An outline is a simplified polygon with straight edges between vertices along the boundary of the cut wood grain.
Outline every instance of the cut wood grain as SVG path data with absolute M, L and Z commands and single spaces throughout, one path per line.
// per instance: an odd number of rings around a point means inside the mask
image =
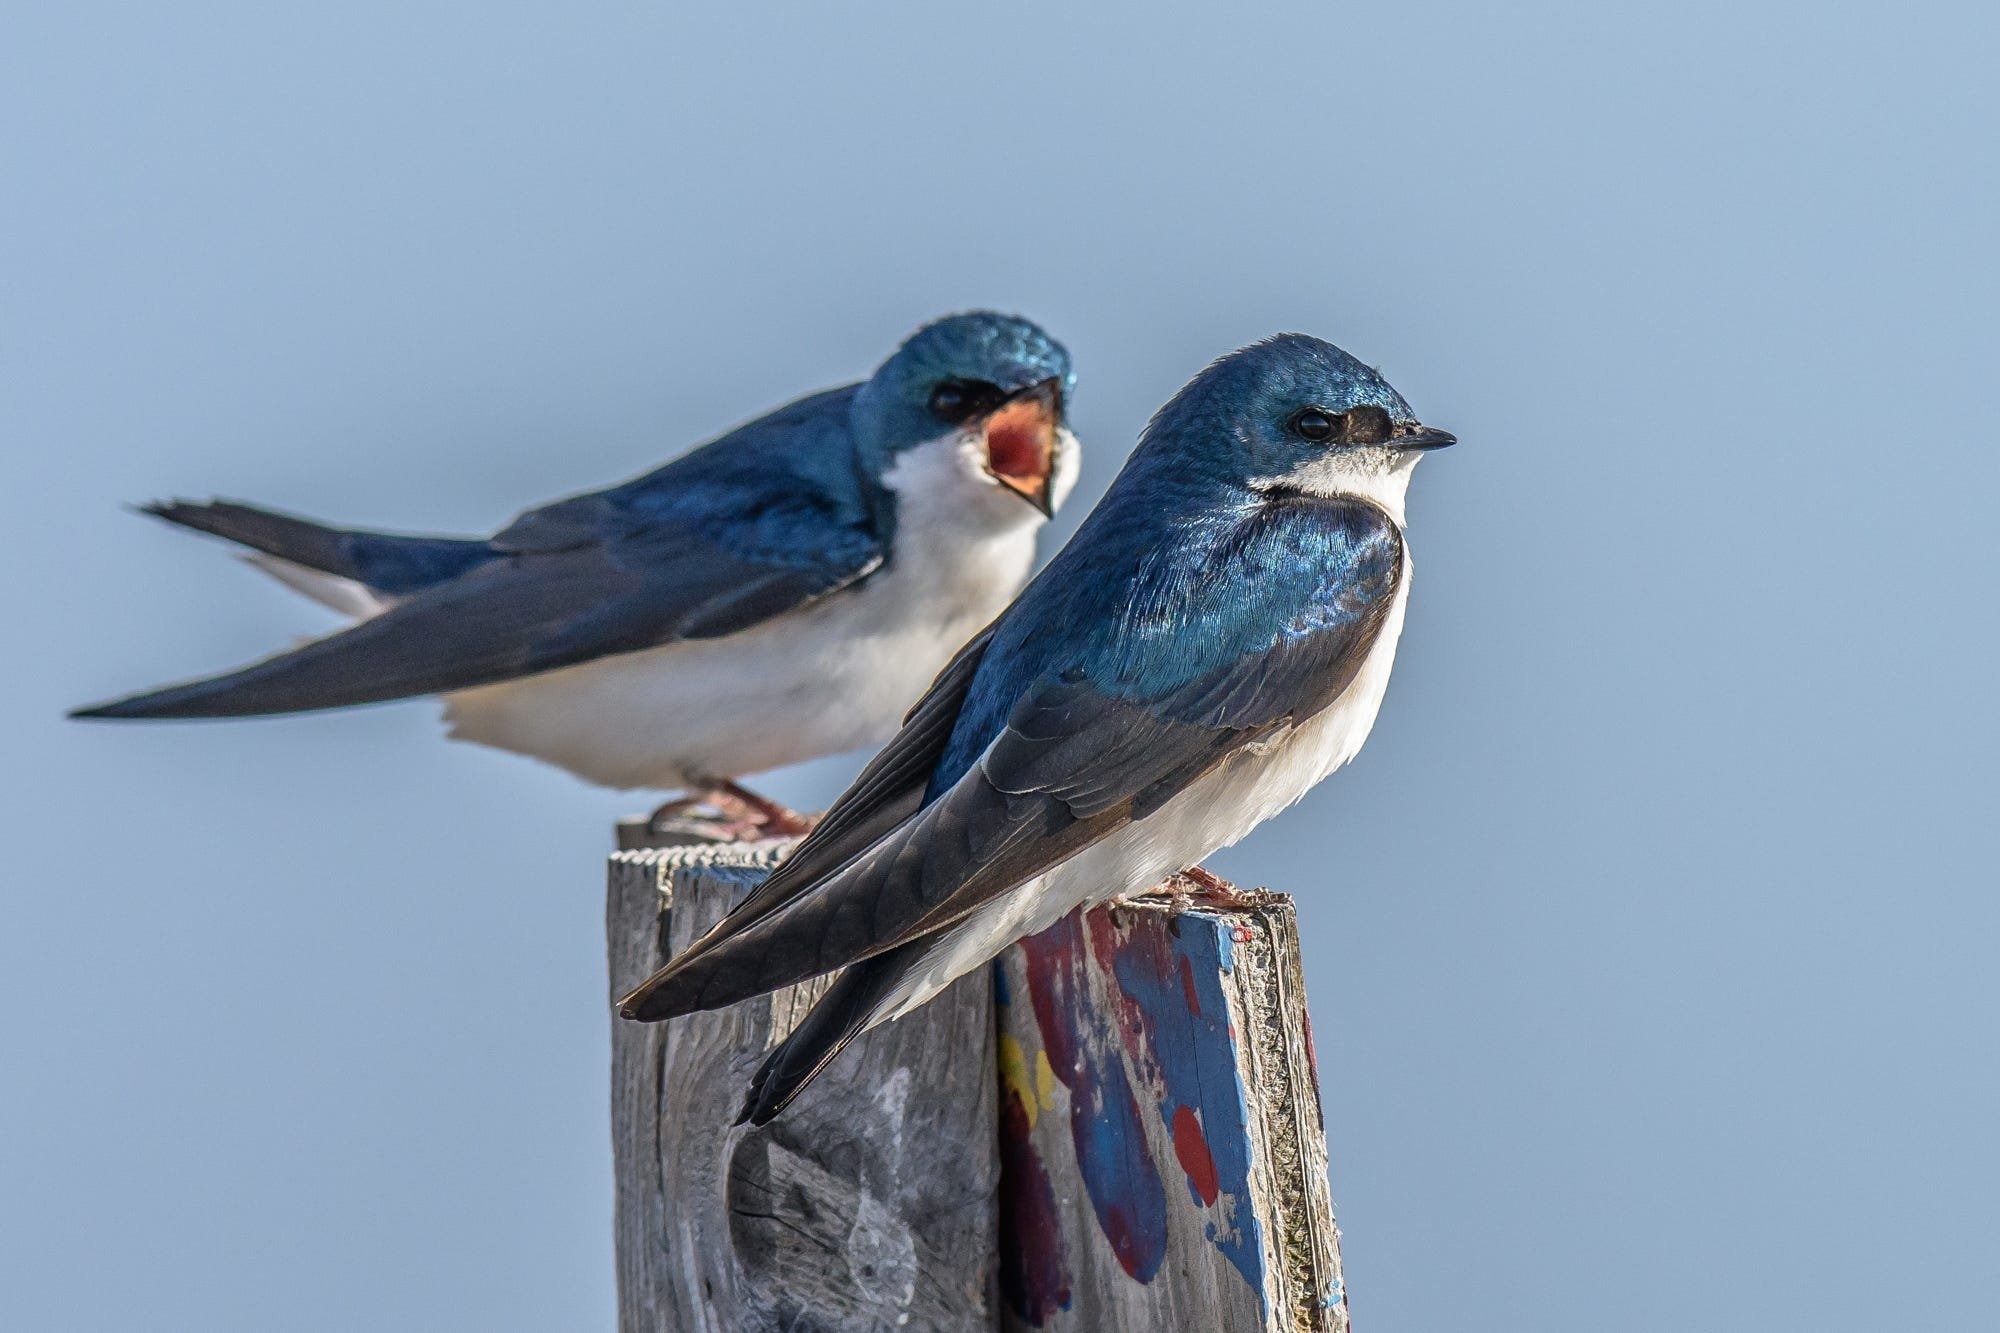
M 732 1125 L 756 1065 L 825 987 L 821 982 L 661 1025 L 612 1020 L 617 1257 L 621 1333 L 851 1333 L 898 1328 L 970 1333 L 992 1329 L 997 1177 L 990 984 L 983 974 L 968 978 L 910 1020 L 879 1029 L 861 1039 L 775 1123 L 757 1130 Z M 613 996 L 635 984 L 714 922 L 769 870 L 779 843 L 621 851 L 613 857 L 607 918 Z

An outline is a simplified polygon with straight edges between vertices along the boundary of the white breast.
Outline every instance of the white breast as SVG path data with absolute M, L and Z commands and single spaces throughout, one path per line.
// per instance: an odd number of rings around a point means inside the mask
M 706 779 L 743 776 L 887 741 L 908 709 L 959 647 L 1005 608 L 1030 571 L 1041 515 L 987 478 L 965 437 L 953 436 L 909 449 L 884 480 L 898 495 L 898 527 L 890 560 L 860 584 L 741 634 L 635 652 L 445 697 L 449 735 L 550 761 L 594 783 L 615 788 L 674 789 L 700 785 Z M 1060 496 L 1074 480 L 1076 445 L 1065 440 L 1069 479 L 1057 478 Z

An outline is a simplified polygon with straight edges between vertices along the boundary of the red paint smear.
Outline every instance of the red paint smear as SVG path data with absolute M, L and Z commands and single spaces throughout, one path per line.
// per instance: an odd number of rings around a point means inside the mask
M 1218 1173 L 1211 1151 L 1206 1142 L 1199 1119 L 1194 1110 L 1186 1105 L 1180 1105 L 1174 1110 L 1172 1130 L 1176 1155 L 1192 1187 L 1203 1206 L 1211 1206 L 1216 1202 L 1219 1191 Z
M 1180 960 L 1180 968 L 1183 990 L 1190 1015 L 1198 1019 L 1202 1012 L 1190 961 L 1184 955 Z
M 1072 914 L 1038 935 L 1021 940 L 1030 999 L 1053 1071 L 1065 1086 L 1074 1087 L 1083 1070 L 1083 1055 L 1070 1024 L 1065 1021 L 1066 1012 L 1073 1012 L 1080 1000 L 1077 977 L 1082 960 L 1083 944 L 1076 914 Z
M 1116 980 L 1116 963 L 1122 959 L 1129 965 L 1141 968 L 1163 983 L 1172 973 L 1174 964 L 1166 931 L 1142 926 L 1121 937 L 1109 907 L 1098 907 L 1085 914 L 1090 936 L 1091 951 L 1097 967 L 1112 981 L 1106 991 L 1116 999 L 1119 1032 L 1135 1071 L 1146 1071 L 1152 1063 L 1146 1040 L 1147 1019 L 1142 1005 Z
M 1001 1175 L 999 1189 L 1000 1238 L 999 1277 L 1002 1294 L 1017 1317 L 1038 1328 L 1059 1311 L 1071 1307 L 1070 1278 L 1063 1261 L 1061 1231 L 1051 1182 L 1031 1140 L 1028 1111 L 1016 1093 L 1003 1089 L 1000 1122 Z

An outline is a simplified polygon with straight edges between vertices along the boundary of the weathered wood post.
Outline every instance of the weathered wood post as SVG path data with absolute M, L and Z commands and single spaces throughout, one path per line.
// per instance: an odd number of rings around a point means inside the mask
M 1224 901 L 1178 891 L 1073 915 L 910 1017 L 866 1035 L 772 1125 L 756 1131 L 732 1126 L 753 1067 L 823 989 L 824 981 L 657 1026 L 612 1020 L 620 1333 L 1036 1329 L 1067 1333 L 1347 1329 L 1292 905 L 1280 895 L 1255 894 Z M 648 847 L 629 823 L 612 862 L 607 913 L 612 994 L 620 994 L 701 933 L 778 861 L 786 843 Z
M 890 1330 L 990 1331 L 997 1250 L 994 1047 L 989 984 L 979 977 L 965 979 L 912 1020 L 868 1033 L 781 1118 L 757 1131 L 733 1126 L 752 1072 L 828 983 L 810 983 L 723 1010 L 656 1025 L 612 1019 L 617 1260 L 621 1333 Z M 612 860 L 607 921 L 613 994 L 622 993 L 691 942 L 762 878 L 786 843 L 756 843 L 621 851 Z

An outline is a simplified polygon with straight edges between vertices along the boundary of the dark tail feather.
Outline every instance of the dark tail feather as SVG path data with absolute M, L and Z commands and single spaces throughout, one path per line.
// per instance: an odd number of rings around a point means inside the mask
M 402 596 L 456 576 L 494 557 L 489 544 L 480 540 L 332 528 L 304 518 L 233 501 L 217 500 L 203 503 L 175 500 L 144 505 L 142 511 L 178 525 L 214 535 L 299 565 L 349 579 L 391 596 Z
M 366 581 L 344 544 L 348 534 L 299 517 L 231 501 L 217 500 L 204 503 L 174 500 L 143 505 L 143 512 L 178 525 L 214 535 L 292 562 L 335 575 Z
M 920 939 L 848 967 L 790 1035 L 770 1053 L 754 1077 L 737 1123 L 761 1126 L 778 1116 L 867 1026 L 895 986 L 919 962 L 931 943 Z

